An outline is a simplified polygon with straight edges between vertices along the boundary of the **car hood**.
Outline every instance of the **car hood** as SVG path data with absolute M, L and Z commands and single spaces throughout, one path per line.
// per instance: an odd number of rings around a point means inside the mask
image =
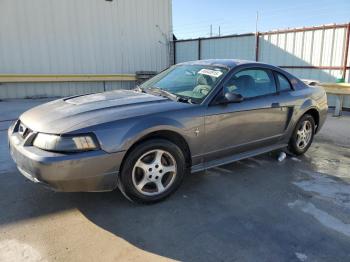
M 175 102 L 164 97 L 128 90 L 117 90 L 108 92 L 84 95 L 66 98 L 57 100 L 32 108 L 21 115 L 20 120 L 28 127 L 34 131 L 46 133 L 57 134 L 65 133 L 108 122 L 145 115 L 152 114 L 185 106 L 186 104 Z

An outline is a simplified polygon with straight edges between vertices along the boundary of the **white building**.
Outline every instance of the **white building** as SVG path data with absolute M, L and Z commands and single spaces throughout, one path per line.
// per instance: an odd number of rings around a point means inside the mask
M 133 80 L 136 71 L 160 71 L 169 66 L 172 58 L 170 54 L 170 41 L 172 37 L 172 17 L 171 0 L 40 0 L 0 0 L 0 98 L 36 97 L 45 96 L 61 96 L 134 86 L 133 81 L 100 81 L 100 79 L 107 79 Z M 91 80 L 92 77 L 97 82 L 70 82 L 79 81 Z

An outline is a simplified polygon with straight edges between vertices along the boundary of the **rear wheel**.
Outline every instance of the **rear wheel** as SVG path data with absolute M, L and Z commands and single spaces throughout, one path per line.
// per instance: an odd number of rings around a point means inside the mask
M 151 139 L 137 146 L 130 152 L 125 160 L 119 179 L 119 188 L 128 199 L 142 203 L 153 203 L 165 199 L 179 187 L 183 179 L 186 170 L 186 166 L 184 154 L 178 146 L 168 140 L 158 139 Z
M 306 114 L 299 120 L 296 126 L 289 143 L 289 150 L 293 153 L 297 155 L 300 155 L 305 153 L 311 145 L 312 143 L 315 132 L 315 123 L 314 119 L 311 115 L 307 114 Z

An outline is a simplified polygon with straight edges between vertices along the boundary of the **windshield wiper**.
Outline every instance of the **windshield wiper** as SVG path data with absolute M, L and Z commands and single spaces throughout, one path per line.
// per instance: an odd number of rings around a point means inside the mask
M 176 101 L 178 100 L 178 96 L 177 95 L 170 92 L 166 90 L 160 89 L 160 93 L 164 96 Z
M 179 102 L 183 102 L 191 104 L 195 104 L 192 98 L 187 96 L 184 96 L 172 93 L 166 90 L 162 89 L 160 89 L 160 93 L 165 96 L 175 101 Z
M 137 92 L 139 92 L 146 93 L 146 91 L 138 85 L 137 85 L 135 89 L 133 89 Z
M 180 102 L 184 102 L 192 104 L 197 104 L 201 103 L 201 99 L 188 96 L 181 95 L 177 95 L 178 97 L 178 101 Z
M 153 93 L 157 94 L 161 96 L 166 97 L 174 101 L 178 102 L 182 102 L 192 104 L 197 104 L 192 97 L 175 94 L 168 91 L 167 90 L 153 87 L 149 88 L 146 89 L 150 90 Z
M 191 97 L 183 96 L 178 95 L 177 100 L 179 102 L 183 102 L 193 104 L 193 102 Z
M 152 87 L 153 88 L 149 88 L 147 89 L 154 93 L 164 97 L 168 98 L 172 100 L 177 101 L 178 98 L 177 95 L 174 94 L 166 90 L 158 88 Z

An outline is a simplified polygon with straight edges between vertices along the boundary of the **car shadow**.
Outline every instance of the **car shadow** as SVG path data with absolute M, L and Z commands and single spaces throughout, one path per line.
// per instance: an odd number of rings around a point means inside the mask
M 139 205 L 127 201 L 119 191 L 104 193 L 56 193 L 36 185 L 25 179 L 18 173 L 1 175 L 0 194 L 0 224 L 6 224 L 65 211 L 71 209 L 77 209 L 92 223 L 143 250 L 168 258 L 184 261 L 197 261 L 240 260 L 255 261 L 257 257 L 264 261 L 295 260 L 295 253 L 306 248 L 309 252 L 326 257 L 330 254 L 345 257 L 348 251 L 349 241 L 337 237 L 337 235 L 317 223 L 314 218 L 297 210 L 289 208 L 287 204 L 298 199 L 308 199 L 311 195 L 291 185 L 295 177 L 294 171 L 297 165 L 301 168 L 312 168 L 312 163 L 306 158 L 301 161 L 286 160 L 282 162 L 277 162 L 274 155 L 267 154 L 203 172 L 189 175 L 177 192 L 165 201 L 152 205 Z
M 78 208 L 91 222 L 136 246 L 146 251 L 169 258 L 184 261 L 225 261 L 240 260 L 244 257 L 246 261 L 255 261 L 258 256 L 263 261 L 270 261 L 295 260 L 295 253 L 301 248 L 310 247 L 310 252 L 315 252 L 319 256 L 337 255 L 346 257 L 349 242 L 341 240 L 314 221 L 312 217 L 288 207 L 288 203 L 292 202 L 296 199 L 308 199 L 311 195 L 290 185 L 294 178 L 293 167 L 302 163 L 291 160 L 280 163 L 269 155 L 259 157 L 237 162 L 233 164 L 190 175 L 185 179 L 184 183 L 176 193 L 165 201 L 152 205 L 141 205 L 130 203 L 118 192 L 113 192 L 94 197 L 88 201 L 79 201 Z M 326 237 L 335 242 L 335 246 L 329 245 L 328 241 L 322 241 Z M 319 245 L 314 247 L 315 241 Z

